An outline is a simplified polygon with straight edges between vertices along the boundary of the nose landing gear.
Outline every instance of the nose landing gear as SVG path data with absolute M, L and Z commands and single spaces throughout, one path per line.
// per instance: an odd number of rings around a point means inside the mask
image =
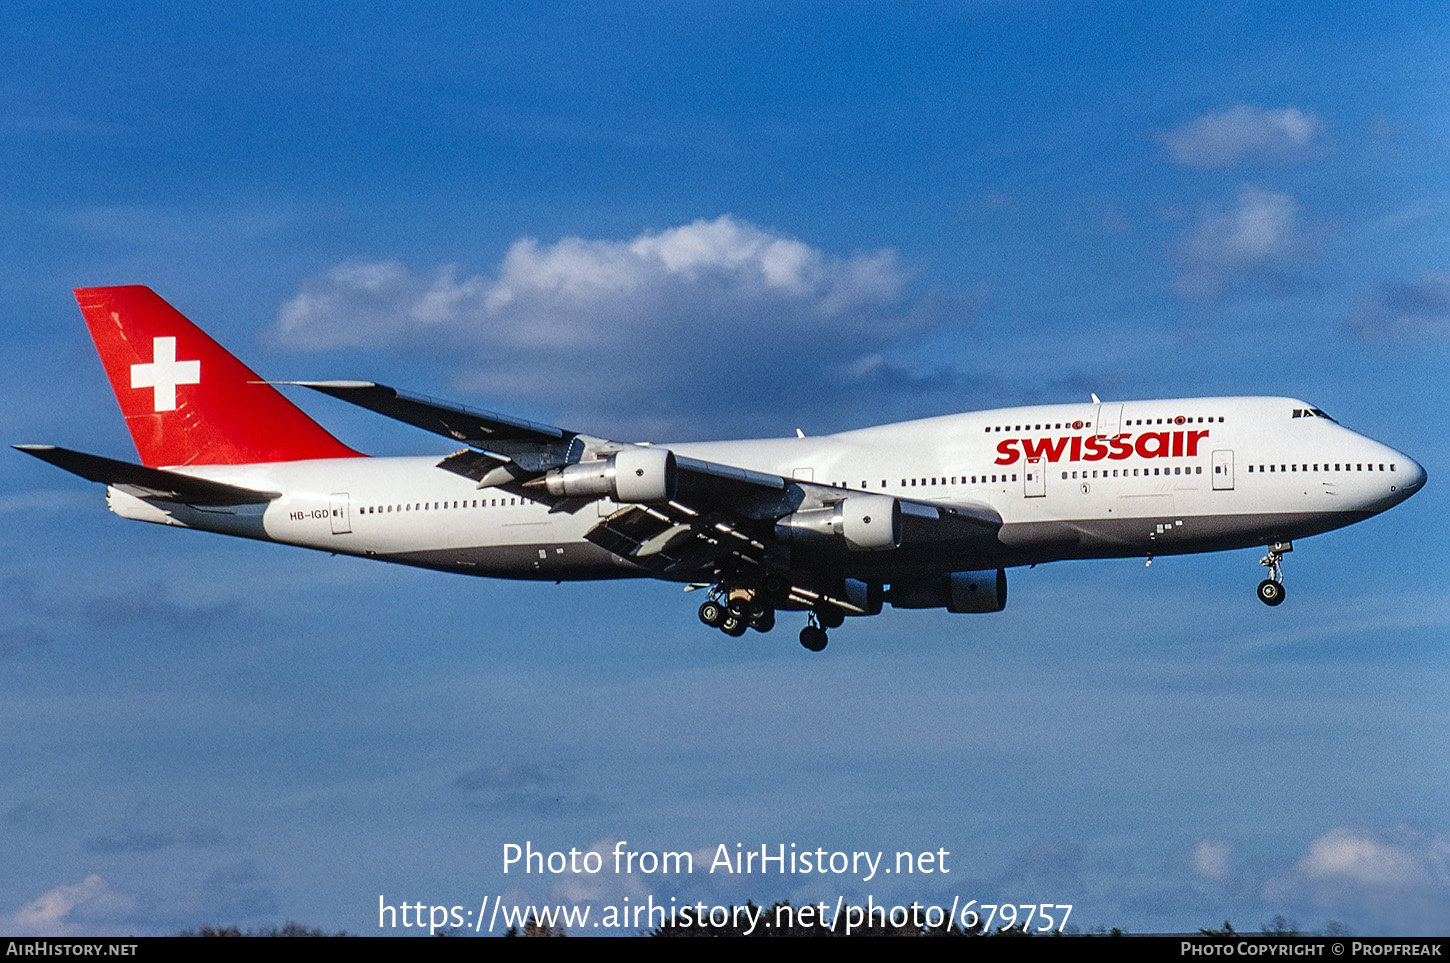
M 1274 542 L 1267 547 L 1267 554 L 1259 563 L 1269 569 L 1269 576 L 1258 585 L 1257 596 L 1265 605 L 1274 606 L 1281 604 L 1286 596 L 1280 564 L 1283 554 L 1292 551 L 1292 542 Z

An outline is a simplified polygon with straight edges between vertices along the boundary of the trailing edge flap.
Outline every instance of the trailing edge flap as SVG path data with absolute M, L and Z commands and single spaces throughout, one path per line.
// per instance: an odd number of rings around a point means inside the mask
M 165 470 L 152 468 L 48 445 L 15 445 L 17 449 L 91 481 L 115 486 L 141 498 L 162 498 L 188 504 L 211 505 L 237 505 L 266 503 L 280 497 L 281 493 L 255 490 Z
M 575 433 L 560 428 L 499 413 L 468 407 L 402 391 L 388 386 L 362 381 L 287 381 L 270 383 L 306 387 L 451 439 L 486 449 L 492 448 L 502 441 L 554 442 L 571 438 Z

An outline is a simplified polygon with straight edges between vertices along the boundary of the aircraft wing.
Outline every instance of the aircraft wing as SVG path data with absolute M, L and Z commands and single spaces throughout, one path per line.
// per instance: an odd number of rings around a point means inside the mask
M 785 478 L 779 475 L 667 453 L 672 485 L 668 495 L 635 503 L 620 498 L 621 507 L 585 534 L 589 540 L 659 576 L 679 580 L 709 580 L 728 570 L 736 573 L 771 569 L 788 554 L 776 529 L 777 522 L 795 512 L 828 509 L 855 494 L 885 497 Z M 610 456 L 664 450 L 615 442 L 501 414 L 435 400 L 371 382 L 333 381 L 325 382 L 282 382 L 308 387 L 471 446 L 441 460 L 439 467 L 476 480 L 480 488 L 495 487 L 551 505 L 551 510 L 576 512 L 606 495 L 597 491 L 575 492 L 549 481 L 552 476 L 602 462 Z M 967 541 L 994 543 L 1003 519 L 988 505 L 966 502 L 945 505 L 895 498 L 900 507 L 903 533 L 914 542 Z
M 775 522 L 792 511 L 783 504 L 827 506 L 852 495 L 852 491 L 779 479 L 786 488 L 785 498 L 767 496 L 763 490 L 750 494 L 736 490 L 721 498 L 684 491 L 686 475 L 681 471 L 681 493 L 665 504 L 625 506 L 602 521 L 585 535 L 592 542 L 665 578 L 705 581 L 725 569 L 738 573 L 767 571 L 781 549 Z M 903 543 L 922 545 L 933 542 L 978 543 L 987 551 L 994 545 L 1003 519 L 991 506 L 976 504 L 939 505 L 897 498 L 902 514 Z
M 228 505 L 263 504 L 280 497 L 280 492 L 260 491 L 195 477 L 181 473 L 147 467 L 49 445 L 15 445 L 17 449 L 89 480 L 113 486 L 141 498 L 160 498 L 193 505 Z
M 553 426 L 405 392 L 389 386 L 363 381 L 291 381 L 269 383 L 307 387 L 451 439 L 488 450 L 499 442 L 546 442 L 572 438 L 576 434 Z

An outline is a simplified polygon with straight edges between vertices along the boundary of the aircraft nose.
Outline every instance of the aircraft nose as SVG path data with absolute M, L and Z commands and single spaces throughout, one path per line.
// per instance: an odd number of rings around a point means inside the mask
M 1407 473 L 1401 485 L 1401 489 L 1407 497 L 1420 489 L 1425 483 L 1427 479 L 1427 474 L 1424 468 L 1417 462 L 1409 458 L 1405 458 Z

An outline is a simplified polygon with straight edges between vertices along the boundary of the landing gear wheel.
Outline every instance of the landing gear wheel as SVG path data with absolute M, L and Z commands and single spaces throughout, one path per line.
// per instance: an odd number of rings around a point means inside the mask
M 835 605 L 825 605 L 814 612 L 822 627 L 828 629 L 840 627 L 844 623 L 845 613 Z
M 813 652 L 820 652 L 825 648 L 828 642 L 828 637 L 825 630 L 815 626 L 807 626 L 801 630 L 800 641 L 803 647 Z
M 706 625 L 717 628 L 722 626 L 728 614 L 724 606 L 713 600 L 708 600 L 699 607 L 699 618 Z
M 1286 594 L 1282 584 L 1271 579 L 1266 579 L 1259 584 L 1257 591 L 1258 598 L 1267 605 L 1276 606 L 1283 602 Z
M 747 627 L 744 621 L 734 616 L 728 616 L 724 621 L 720 627 L 725 634 L 732 637 L 741 637 L 746 631 Z
M 765 607 L 762 613 L 757 616 L 750 617 L 748 621 L 749 626 L 763 633 L 767 633 L 773 629 L 776 621 L 774 610 Z

